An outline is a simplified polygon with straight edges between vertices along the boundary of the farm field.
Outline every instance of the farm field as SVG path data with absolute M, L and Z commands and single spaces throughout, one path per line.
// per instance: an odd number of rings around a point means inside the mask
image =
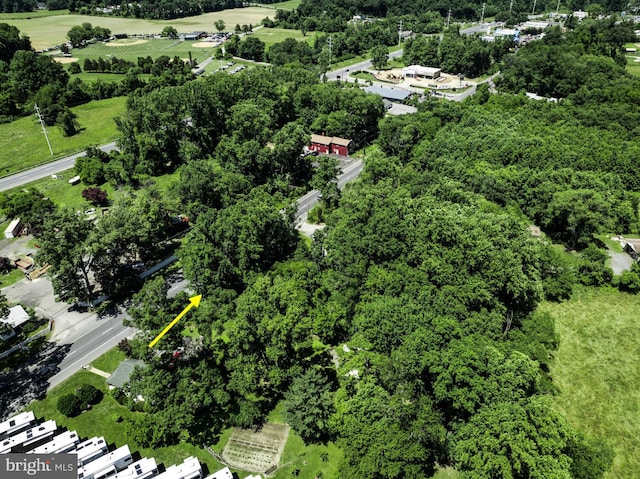
M 118 136 L 114 119 L 125 111 L 126 97 L 119 97 L 106 100 L 92 102 L 72 108 L 82 129 L 79 133 L 71 137 L 65 138 L 57 127 L 46 127 L 56 159 L 84 149 L 90 145 L 97 145 L 106 143 Z M 34 166 L 44 163 L 52 159 L 40 125 L 34 114 L 0 126 L 0 175 L 7 175 Z
M 640 401 L 640 319 L 637 312 L 640 308 L 640 296 L 619 292 L 612 288 L 577 288 L 571 300 L 560 303 L 543 303 L 539 309 L 550 313 L 555 319 L 560 345 L 551 368 L 551 374 L 559 393 L 554 399 L 555 404 L 573 426 L 589 436 L 603 438 L 613 447 L 616 454 L 612 470 L 606 475 L 606 479 L 630 478 L 635 477 L 640 469 L 640 425 L 637 420 Z
M 66 33 L 74 26 L 86 23 L 110 29 L 113 33 L 142 34 L 159 34 L 165 26 L 172 26 L 182 33 L 201 30 L 211 32 L 215 31 L 213 24 L 216 20 L 222 19 L 227 24 L 227 29 L 231 29 L 237 24 L 243 25 L 248 24 L 257 25 L 266 17 L 274 18 L 275 10 L 256 7 L 239 8 L 209 13 L 198 16 L 169 20 L 150 20 L 104 16 L 100 17 L 74 14 L 27 18 L 23 17 L 8 17 L 2 18 L 3 22 L 16 26 L 22 34 L 29 35 L 34 49 L 41 49 L 60 44 L 66 41 Z

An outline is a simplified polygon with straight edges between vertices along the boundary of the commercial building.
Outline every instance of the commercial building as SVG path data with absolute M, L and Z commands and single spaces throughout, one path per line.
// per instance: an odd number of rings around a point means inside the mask
M 403 78 L 421 78 L 434 79 L 440 77 L 441 73 L 441 69 L 433 67 L 426 67 L 418 65 L 411 65 L 402 69 L 402 74 Z

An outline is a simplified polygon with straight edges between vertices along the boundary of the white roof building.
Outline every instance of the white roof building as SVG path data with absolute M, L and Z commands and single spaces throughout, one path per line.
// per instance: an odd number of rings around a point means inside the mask
M 31 426 L 36 423 L 35 414 L 31 411 L 20 413 L 8 419 L 0 424 L 0 439 L 11 436 Z
M 66 431 L 52 438 L 52 440 L 28 452 L 35 454 L 52 454 L 67 453 L 75 450 L 76 445 L 79 443 L 79 438 L 76 431 Z
M 3 320 L 0 319 L 0 322 L 4 322 L 9 324 L 13 329 L 25 323 L 30 319 L 28 314 L 21 305 L 17 305 L 9 308 L 9 314 L 7 318 Z
M 76 448 L 77 460 L 78 468 L 101 456 L 109 450 L 106 442 L 103 437 L 94 437 L 81 443 Z
M 202 468 L 198 460 L 194 457 L 189 457 L 184 460 L 182 464 L 170 466 L 162 473 L 155 477 L 157 479 L 198 479 L 202 478 Z
M 436 78 L 440 76 L 441 72 L 441 68 L 429 67 L 425 67 L 418 65 L 411 65 L 402 69 L 402 73 L 403 77 L 415 78 L 416 77 L 432 78 Z
M 53 435 L 57 428 L 55 421 L 50 420 L 41 424 L 14 435 L 0 443 L 0 454 L 10 453 L 15 448 L 24 449 L 40 440 Z

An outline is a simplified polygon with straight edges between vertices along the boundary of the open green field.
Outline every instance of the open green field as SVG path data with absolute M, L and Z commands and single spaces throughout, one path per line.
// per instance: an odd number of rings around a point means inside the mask
M 57 127 L 48 127 L 47 131 L 56 158 L 85 149 L 88 145 L 98 145 L 106 143 L 114 139 L 118 135 L 114 118 L 125 112 L 126 97 L 119 97 L 106 100 L 92 102 L 72 108 L 82 129 L 81 132 L 71 137 L 65 138 Z M 51 160 L 51 155 L 39 123 L 34 115 L 8 123 L 0 125 L 0 175 L 7 175 Z
M 263 4 L 263 8 L 268 8 L 288 10 L 292 10 L 298 7 L 302 2 L 302 0 L 289 0 L 285 1 L 271 4 Z
M 292 38 L 298 41 L 306 41 L 310 43 L 314 36 L 314 32 L 307 32 L 305 36 L 303 36 L 301 31 L 297 30 L 277 28 L 260 28 L 253 33 L 252 35 L 259 38 L 261 40 L 268 46 L 272 44 L 281 42 L 288 38 Z
M 14 20 L 21 19 L 26 19 L 41 18 L 55 16 L 65 15 L 69 14 L 69 10 L 55 10 L 51 11 L 47 10 L 38 10 L 31 12 L 5 13 L 0 13 L 0 21 Z
M 560 345 L 551 369 L 551 374 L 559 392 L 554 400 L 557 407 L 567 418 L 572 426 L 591 436 L 603 438 L 614 448 L 616 455 L 612 471 L 607 475 L 606 479 L 628 479 L 637 477 L 640 470 L 640 375 L 640 297 L 620 292 L 612 288 L 586 288 L 578 287 L 571 300 L 561 303 L 542 303 L 540 310 L 549 312 L 555 319 Z
M 96 59 L 100 57 L 105 58 L 115 57 L 126 60 L 136 62 L 139 57 L 145 57 L 149 56 L 154 59 L 162 55 L 172 57 L 176 56 L 188 60 L 190 51 L 194 60 L 201 61 L 212 55 L 214 48 L 212 43 L 174 40 L 157 38 L 143 39 L 128 38 L 107 43 L 98 42 L 83 48 L 76 48 L 71 51 L 74 58 L 79 58 L 81 67 L 85 58 Z M 206 49 L 193 45 L 206 45 Z
M 66 41 L 66 33 L 74 26 L 86 23 L 110 29 L 112 33 L 143 34 L 159 34 L 165 26 L 174 26 L 180 34 L 195 31 L 204 31 L 211 32 L 216 31 L 212 24 L 217 20 L 221 19 L 227 24 L 227 29 L 231 29 L 237 24 L 243 25 L 248 24 L 257 25 L 266 17 L 274 18 L 275 10 L 253 7 L 234 9 L 171 20 L 150 20 L 104 16 L 100 17 L 72 14 L 33 18 L 6 18 L 2 20 L 17 27 L 21 33 L 28 35 L 35 49 L 41 49 L 60 44 Z

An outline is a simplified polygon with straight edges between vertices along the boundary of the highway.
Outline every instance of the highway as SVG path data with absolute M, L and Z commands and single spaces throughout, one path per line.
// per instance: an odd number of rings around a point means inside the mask
M 0 178 L 0 191 L 4 191 L 21 186 L 36 180 L 41 179 L 74 167 L 76 158 L 87 155 L 84 151 L 41 165 L 6 177 Z M 109 152 L 116 148 L 116 143 L 113 142 L 97 147 L 104 151 Z

